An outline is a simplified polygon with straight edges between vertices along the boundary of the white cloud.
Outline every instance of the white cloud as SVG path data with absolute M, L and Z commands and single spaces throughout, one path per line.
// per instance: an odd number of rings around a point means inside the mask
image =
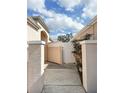
M 81 23 L 76 21 L 77 20 L 73 20 L 70 16 L 69 18 L 67 15 L 54 12 L 55 11 L 52 11 L 48 10 L 50 11 L 45 10 L 44 13 L 42 10 L 42 15 L 46 16 L 49 18 L 45 19 L 45 21 L 50 30 L 51 31 L 55 31 L 59 34 L 55 35 L 52 35 L 51 37 L 52 39 L 56 39 L 58 35 L 60 35 L 64 34 L 66 29 L 70 29 L 74 31 L 74 32 L 78 32 L 80 29 L 84 27 Z
M 28 0 L 27 2 L 27 6 L 28 8 L 33 10 L 38 11 L 43 8 L 45 8 L 45 0 Z
M 73 20 L 72 18 L 65 15 L 66 14 L 57 13 L 51 10 L 47 10 L 45 7 L 45 0 L 28 0 L 28 7 L 31 9 L 36 9 L 36 11 L 40 12 L 42 16 L 45 16 L 49 18 L 45 20 L 47 21 L 46 22 L 48 26 L 51 30 L 57 30 L 55 29 L 59 30 L 63 30 L 67 28 L 72 28 L 70 29 L 78 30 L 82 28 L 83 26 L 82 24 L 78 22 Z M 75 0 L 77 1 L 73 0 L 74 1 L 67 0 L 60 0 L 63 1 L 63 6 L 65 2 L 67 5 L 69 2 L 69 1 L 73 4 L 68 6 L 71 7 L 72 7 L 76 5 L 75 3 L 77 2 L 75 1 L 79 2 L 79 0 Z
M 91 18 L 95 16 L 97 11 L 97 5 L 96 0 L 52 0 L 55 2 L 60 6 L 65 8 L 65 10 L 70 11 L 74 11 L 75 6 L 79 6 L 79 5 L 83 6 L 84 4 L 85 8 L 83 9 L 84 13 L 83 12 L 81 16 L 84 17 L 90 17 Z
M 56 35 L 50 35 L 50 38 L 54 41 L 56 41 L 57 37 Z
M 90 17 L 88 18 L 93 18 L 97 13 L 97 5 L 96 0 L 82 0 L 82 3 L 84 3 L 85 7 L 83 10 L 83 12 L 81 16 L 83 17 L 81 18 Z
M 79 22 L 80 18 L 79 17 L 76 18 Z
M 75 34 L 77 33 L 73 33 L 73 36 L 77 35 Z
M 54 0 L 52 1 L 56 1 L 58 5 L 61 5 L 59 6 L 63 7 L 68 11 L 73 11 L 75 6 L 79 5 L 81 1 L 82 0 Z
M 52 0 L 54 1 L 62 7 L 63 7 L 67 10 L 69 11 L 73 11 L 75 6 L 80 5 L 85 5 L 85 9 L 84 7 L 83 12 L 81 16 L 83 18 L 87 17 L 92 18 L 96 15 L 97 9 L 97 5 L 96 0 Z M 28 0 L 27 5 L 28 3 L 28 8 L 34 10 L 34 11 L 38 11 L 39 12 L 45 16 L 53 17 L 53 13 L 54 15 L 53 11 L 48 11 L 45 7 L 45 0 Z
M 46 17 L 48 18 L 45 18 L 45 21 L 51 32 L 52 31 L 58 31 L 58 33 L 62 33 L 61 34 L 65 32 L 66 29 L 71 29 L 75 32 L 80 30 L 80 29 L 84 27 L 79 21 L 77 23 L 77 21 L 72 19 L 72 18 L 67 16 L 67 15 L 59 13 L 55 13 L 57 12 L 51 10 L 47 10 L 45 7 L 45 0 L 28 0 L 28 8 L 29 8 L 31 9 L 39 12 L 43 18 Z M 67 1 L 63 1 L 63 6 L 65 2 L 69 7 L 67 9 L 71 8 L 70 9 L 78 4 L 80 0 L 76 0 L 70 1 L 72 0 L 65 0 Z M 50 37 L 55 39 L 55 35 L 53 35 Z M 69 1 L 73 4 L 72 5 L 68 5 Z
M 63 35 L 67 35 L 64 33 L 59 33 L 55 36 L 59 37 L 57 36 Z
M 80 30 L 83 26 L 82 24 L 65 15 L 63 14 L 53 14 L 55 15 L 51 18 L 48 18 L 46 21 L 46 23 L 51 30 L 54 31 L 62 31 L 63 29 L 63 32 L 66 28 L 75 30 L 76 31 Z

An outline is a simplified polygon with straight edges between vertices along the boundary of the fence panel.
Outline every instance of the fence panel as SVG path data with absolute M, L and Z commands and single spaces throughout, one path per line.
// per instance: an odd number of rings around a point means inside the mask
M 48 48 L 47 54 L 48 52 L 47 56 L 47 60 L 51 62 L 57 63 L 58 64 L 62 64 L 62 47 L 61 46 L 53 47 L 54 46 L 50 47 L 48 45 L 47 49 Z

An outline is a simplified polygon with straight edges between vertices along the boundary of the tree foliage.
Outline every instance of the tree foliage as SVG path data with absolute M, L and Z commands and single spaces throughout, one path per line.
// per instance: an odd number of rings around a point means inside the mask
M 62 35 L 58 36 L 57 40 L 60 41 L 65 42 L 69 42 L 73 36 L 71 32 L 70 34 Z

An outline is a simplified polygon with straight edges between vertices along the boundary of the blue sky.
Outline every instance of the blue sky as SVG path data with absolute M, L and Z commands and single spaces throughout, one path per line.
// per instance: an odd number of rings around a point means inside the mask
M 77 33 L 81 29 L 95 16 L 96 16 L 97 10 L 96 0 L 28 0 L 27 5 L 27 15 L 30 16 L 41 16 L 44 20 L 44 21 L 47 25 L 49 29 L 50 33 L 50 37 L 55 40 L 57 37 L 57 36 L 66 34 L 67 33 L 73 33 L 73 35 Z

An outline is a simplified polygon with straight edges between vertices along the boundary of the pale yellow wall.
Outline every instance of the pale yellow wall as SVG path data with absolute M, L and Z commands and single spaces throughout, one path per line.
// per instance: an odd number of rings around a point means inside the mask
M 35 29 L 31 26 L 27 24 L 27 41 L 39 41 L 43 38 L 41 37 L 43 36 L 44 39 L 44 36 L 40 34 L 42 33 L 41 32 L 45 33 L 46 34 L 46 38 L 47 42 L 50 42 L 49 37 L 49 35 L 47 31 L 39 24 L 41 28 L 37 30 Z
M 27 41 L 39 41 L 40 39 L 40 32 L 38 30 L 37 32 L 35 28 L 34 30 L 30 25 L 27 25 Z

